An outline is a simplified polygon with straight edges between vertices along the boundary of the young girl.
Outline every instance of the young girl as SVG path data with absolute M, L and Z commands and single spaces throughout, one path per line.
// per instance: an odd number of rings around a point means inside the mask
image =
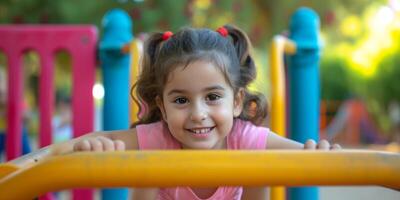
M 60 145 L 53 145 L 38 153 L 31 155 L 28 160 L 36 160 L 51 154 L 61 154 L 76 151 L 150 150 L 159 149 L 290 149 L 322 149 L 326 150 L 341 148 L 337 145 L 330 145 L 327 141 L 323 140 L 316 144 L 312 139 L 303 144 L 278 136 L 267 128 L 257 126 L 266 116 L 267 112 L 265 99 L 263 95 L 251 92 L 246 88 L 255 78 L 256 70 L 253 58 L 249 55 L 250 43 L 245 34 L 237 28 L 227 25 L 216 30 L 185 28 L 174 35 L 170 32 L 152 34 L 145 44 L 142 72 L 136 84 L 137 94 L 140 104 L 146 105 L 146 112 L 130 130 L 91 133 Z M 227 187 L 204 188 L 175 187 L 177 188 L 157 188 L 135 189 L 133 193 L 134 199 L 264 199 L 268 196 L 266 188 Z

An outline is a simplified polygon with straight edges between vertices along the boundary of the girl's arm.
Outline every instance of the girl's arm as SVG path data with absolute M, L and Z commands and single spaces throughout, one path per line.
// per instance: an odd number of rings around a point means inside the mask
M 300 143 L 278 135 L 279 134 L 273 133 L 272 131 L 267 135 L 267 140 L 266 149 L 317 149 L 326 150 L 341 149 L 340 145 L 336 144 L 331 145 L 328 141 L 324 140 L 322 140 L 317 143 L 313 140 L 312 139 L 308 140 L 307 140 L 305 144 Z
M 158 194 L 159 190 L 159 188 L 133 188 L 131 191 L 131 200 L 138 200 L 136 199 L 143 200 L 153 200 L 157 199 Z
M 96 132 L 86 134 L 80 137 L 69 140 L 61 143 L 53 144 L 23 156 L 9 162 L 21 167 L 28 166 L 37 162 L 43 159 L 51 156 L 71 153 L 75 151 L 101 151 L 122 150 L 127 149 L 132 150 L 138 148 L 136 132 L 136 129 L 132 129 L 128 130 L 120 131 Z
M 38 161 L 51 156 L 55 155 L 59 155 L 66 154 L 78 151 L 93 151 L 97 152 L 106 151 L 136 150 L 138 150 L 138 145 L 137 134 L 136 129 L 129 129 L 131 130 L 116 131 L 102 132 L 98 132 L 90 133 L 85 135 L 62 143 L 54 144 L 48 146 L 31 153 L 24 156 L 11 161 L 11 163 L 15 164 L 22 167 L 31 165 Z M 144 189 L 133 189 L 132 197 L 136 199 L 155 199 L 158 192 L 158 188 L 146 188 Z
M 269 192 L 270 192 L 268 187 L 243 187 L 243 193 L 241 199 L 242 200 L 269 200 Z
M 267 137 L 267 143 L 266 148 L 269 149 L 318 149 L 323 150 L 338 149 L 342 148 L 338 144 L 330 145 L 328 141 L 324 140 L 319 141 L 318 144 L 313 140 L 309 140 L 304 144 L 289 139 L 278 135 L 276 133 L 270 132 Z M 253 199 L 251 200 L 260 199 L 268 199 L 269 189 L 266 187 L 243 187 L 243 193 L 242 200 Z

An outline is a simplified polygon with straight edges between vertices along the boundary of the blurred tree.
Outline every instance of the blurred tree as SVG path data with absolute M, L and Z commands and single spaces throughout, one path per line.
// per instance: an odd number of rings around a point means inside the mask
M 301 0 L 297 1 L 287 0 L 276 1 L 254 0 L 250 1 L 234 0 L 144 0 L 140 1 L 116 0 L 105 0 L 87 1 L 73 0 L 65 1 L 43 0 L 2 0 L 0 3 L 0 23 L 29 23 L 88 24 L 100 25 L 102 17 L 107 10 L 117 7 L 125 10 L 130 14 L 134 21 L 134 33 L 162 30 L 167 30 L 177 31 L 180 27 L 190 25 L 215 28 L 224 24 L 229 23 L 238 25 L 248 33 L 253 41 L 256 47 L 265 47 L 265 43 L 270 41 L 271 36 L 282 32 L 287 28 L 289 19 L 294 10 L 301 6 L 307 6 L 313 8 L 321 16 L 322 26 L 324 28 L 329 26 L 334 27 L 330 30 L 334 32 L 336 19 L 341 17 L 350 13 L 357 14 L 364 10 L 370 0 L 349 1 L 343 0 L 330 0 L 326 1 L 312 0 Z
M 380 102 L 382 107 L 387 108 L 391 101 L 400 102 L 400 88 L 398 83 L 400 75 L 400 58 L 399 56 L 400 52 L 400 48 L 395 51 L 385 56 L 385 57 L 378 65 L 378 71 L 376 76 L 368 83 L 368 88 L 375 88 L 368 91 L 368 96 L 372 97 L 376 99 Z
M 319 14 L 321 21 L 321 30 L 324 42 L 323 55 L 321 59 L 321 95 L 323 99 L 343 100 L 351 96 L 359 97 L 371 103 L 372 107 L 377 108 L 383 111 L 391 100 L 400 101 L 400 88 L 396 83 L 400 73 L 400 60 L 397 56 L 400 52 L 400 47 L 395 51 L 391 51 L 383 56 L 381 61 L 367 56 L 361 56 L 361 60 L 369 66 L 377 65 L 376 76 L 367 78 L 360 75 L 360 71 L 352 70 L 355 50 L 360 49 L 366 50 L 362 44 L 369 35 L 366 23 L 365 13 L 382 6 L 388 6 L 388 0 L 359 0 L 355 1 L 341 0 L 279 0 L 253 0 L 249 1 L 237 0 L 105 0 L 88 1 L 74 0 L 65 1 L 43 0 L 0 0 L 0 23 L 23 23 L 36 24 L 40 23 L 55 24 L 93 24 L 100 28 L 103 15 L 112 8 L 121 8 L 128 12 L 133 20 L 133 30 L 134 34 L 169 30 L 174 32 L 183 26 L 207 27 L 213 29 L 225 24 L 235 24 L 247 32 L 257 52 L 257 63 L 261 63 L 260 85 L 268 84 L 263 75 L 267 71 L 267 49 L 273 35 L 280 34 L 287 29 L 292 13 L 301 6 L 306 6 L 313 9 Z M 400 38 L 400 33 L 394 37 Z M 375 63 L 368 63 L 372 59 Z M 399 38 L 395 42 L 400 43 Z M 0 64 L 2 60 L 0 56 Z
M 348 86 L 351 82 L 349 79 L 348 73 L 349 73 L 347 69 L 348 67 L 346 60 L 338 56 L 329 56 L 321 61 L 320 75 L 321 79 L 321 97 L 322 99 L 339 101 L 343 101 L 349 98 L 351 93 Z

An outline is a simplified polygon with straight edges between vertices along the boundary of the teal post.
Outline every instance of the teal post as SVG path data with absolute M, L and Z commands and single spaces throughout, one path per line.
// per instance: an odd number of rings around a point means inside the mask
M 290 22 L 290 29 L 289 38 L 295 42 L 297 49 L 296 54 L 288 57 L 288 70 L 289 92 L 289 125 L 288 129 L 291 138 L 299 142 L 305 143 L 307 139 L 319 140 L 319 65 L 321 44 L 319 36 L 319 17 L 314 11 L 308 8 L 299 8 L 293 15 Z M 298 188 L 289 188 L 289 199 L 294 200 L 319 200 L 319 189 L 316 187 L 304 187 Z
M 132 23 L 128 14 L 122 10 L 118 9 L 113 9 L 106 13 L 102 20 L 103 32 L 103 36 L 99 46 L 99 55 L 102 69 L 104 89 L 105 91 L 103 113 L 103 129 L 107 131 L 110 130 L 129 129 L 129 95 L 130 75 L 129 71 L 130 55 L 122 52 L 122 47 L 130 42 L 133 38 L 131 30 L 132 30 Z M 128 189 L 103 189 L 101 193 L 104 200 L 126 200 L 128 197 Z

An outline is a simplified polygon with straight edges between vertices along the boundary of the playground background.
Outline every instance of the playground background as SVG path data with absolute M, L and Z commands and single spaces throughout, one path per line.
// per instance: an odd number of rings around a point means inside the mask
M 400 86 L 396 83 L 400 74 L 399 63 L 400 0 L 371 0 L 347 1 L 343 0 L 313 1 L 273 1 L 255 0 L 247 2 L 238 0 L 174 0 L 168 1 L 154 0 L 130 1 L 126 0 L 72 1 L 28 0 L 1 0 L 0 5 L 0 23 L 5 24 L 93 24 L 100 28 L 103 15 L 112 8 L 120 8 L 128 12 L 133 21 L 133 33 L 136 38 L 145 38 L 148 32 L 170 30 L 174 32 L 183 26 L 208 27 L 214 29 L 226 23 L 236 24 L 247 32 L 254 46 L 254 54 L 259 68 L 257 80 L 253 87 L 269 96 L 268 54 L 271 38 L 277 34 L 286 34 L 289 18 L 294 11 L 302 5 L 313 9 L 319 14 L 321 21 L 321 33 L 323 40 L 323 46 L 320 69 L 321 91 L 321 137 L 341 144 L 346 148 L 375 148 L 395 151 L 399 151 L 400 135 Z M 53 116 L 54 142 L 61 141 L 71 136 L 70 124 L 71 62 L 68 53 L 60 52 L 56 56 L 55 80 L 56 84 L 56 109 Z M 38 121 L 37 98 L 39 60 L 36 52 L 27 52 L 24 57 L 25 99 L 25 124 L 28 133 L 34 142 L 38 131 Z M 103 94 L 99 70 L 93 93 L 96 103 L 96 129 L 101 129 L 100 113 Z M 0 70 L 6 71 L 7 60 L 0 51 Z M 0 104 L 0 115 L 4 116 L 5 107 Z M 4 129 L 5 119 L 0 121 L 0 129 Z M 37 144 L 32 142 L 32 149 L 37 148 Z M 1 100 L 5 93 L 0 93 Z M 5 86 L 2 81 L 0 87 Z

